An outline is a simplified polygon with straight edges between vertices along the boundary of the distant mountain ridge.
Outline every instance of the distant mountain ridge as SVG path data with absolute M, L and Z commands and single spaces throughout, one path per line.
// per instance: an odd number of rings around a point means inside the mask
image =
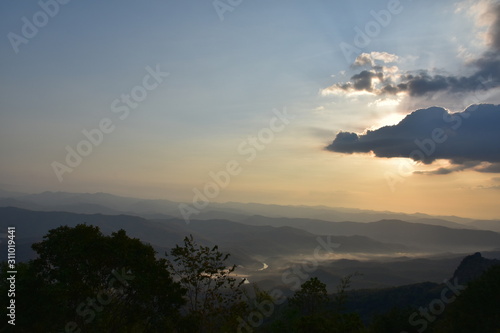
M 48 231 L 65 224 L 71 227 L 84 223 L 98 226 L 105 234 L 109 234 L 120 229 L 125 229 L 130 236 L 138 238 L 159 248 L 171 248 L 176 244 L 180 244 L 185 236 L 192 234 L 201 243 L 208 245 L 218 245 L 235 253 L 241 254 L 245 260 L 257 256 L 284 256 L 297 255 L 301 253 L 312 253 L 318 244 L 317 236 L 303 230 L 290 227 L 253 226 L 225 220 L 193 221 L 188 225 L 183 220 L 175 218 L 160 220 L 149 220 L 136 216 L 122 215 L 80 214 L 64 212 L 45 212 L 33 211 L 12 207 L 0 208 L 0 228 L 5 231 L 8 226 L 16 226 L 17 239 L 21 241 L 25 238 L 41 240 Z M 379 242 L 363 236 L 341 236 L 332 236 L 332 241 L 341 244 L 338 252 L 357 252 L 390 253 L 410 250 L 403 245 Z
M 252 216 L 242 221 L 252 225 L 263 225 L 282 226 L 286 225 L 305 230 L 314 234 L 323 235 L 331 234 L 348 236 L 355 235 L 365 236 L 381 242 L 393 242 L 403 244 L 416 249 L 434 251 L 449 251 L 460 248 L 465 252 L 470 252 L 479 246 L 484 246 L 487 244 L 488 249 L 491 249 L 500 247 L 500 234 L 492 231 L 483 230 L 469 229 L 464 225 L 462 229 L 408 222 L 399 220 L 382 220 L 369 223 L 353 222 L 330 222 L 318 220 L 297 218 L 293 219 L 283 218 L 272 218 L 261 216 Z
M 356 222 L 372 222 L 387 219 L 393 219 L 426 224 L 443 226 L 453 228 L 463 228 L 489 230 L 500 232 L 500 221 L 488 220 L 477 220 L 452 216 L 435 216 L 419 213 L 411 214 L 375 211 L 350 208 L 319 206 L 300 206 L 231 202 L 221 203 L 213 202 L 197 215 L 193 215 L 192 219 L 200 220 L 213 219 L 226 219 L 238 222 L 242 222 L 250 216 L 257 215 L 274 218 L 297 218 L 321 220 L 331 222 L 351 221 Z M 133 215 L 149 218 L 158 218 L 181 217 L 177 202 L 160 199 L 143 199 L 119 196 L 101 192 L 97 193 L 46 192 L 35 194 L 24 194 L 0 190 L 0 207 L 12 206 L 27 209 L 45 211 L 64 211 L 78 213 L 124 214 Z
M 35 254 L 31 249 L 31 244 L 39 242 L 48 231 L 63 225 L 73 226 L 84 223 L 98 226 L 105 235 L 124 228 L 127 234 L 152 245 L 161 256 L 176 244 L 181 244 L 184 237 L 192 234 L 198 243 L 208 246 L 219 245 L 220 249 L 231 254 L 231 262 L 239 265 L 239 274 L 250 276 L 252 281 L 262 281 L 263 285 L 272 288 L 279 286 L 283 273 L 293 265 L 300 267 L 306 263 L 317 262 L 314 274 L 325 279 L 330 288 L 334 288 L 342 276 L 358 269 L 366 274 L 361 285 L 366 287 L 389 286 L 420 281 L 424 278 L 439 282 L 452 273 L 458 262 L 453 264 L 457 257 L 462 258 L 464 244 L 478 249 L 493 249 L 500 244 L 500 234 L 479 230 L 457 229 L 397 221 L 382 221 L 370 223 L 311 221 L 334 228 L 329 232 L 316 234 L 291 225 L 278 226 L 266 225 L 252 225 L 226 220 L 194 220 L 187 224 L 180 218 L 150 219 L 128 215 L 81 214 L 65 212 L 34 211 L 12 207 L 0 207 L 0 228 L 5 231 L 8 226 L 16 226 L 17 260 L 33 259 Z M 442 258 L 420 258 L 429 248 L 435 248 L 448 238 L 443 249 L 439 249 Z M 315 251 L 320 243 L 319 239 L 339 246 L 322 253 L 321 258 L 315 258 Z M 439 229 L 436 238 L 428 237 L 426 233 L 432 231 Z M 413 234 L 416 246 L 411 246 L 407 241 Z M 7 251 L 1 251 L 0 259 L 4 260 Z M 260 272 L 264 262 L 269 267 Z M 306 218 L 295 221 L 307 222 Z M 288 219 L 276 219 L 283 222 Z M 6 239 L 0 239 L 3 244 Z
M 39 212 L 15 208 L 0 208 L 1 225 L 19 224 L 18 230 L 20 237 L 40 238 L 50 229 L 63 225 L 73 226 L 79 223 L 88 223 L 97 225 L 106 233 L 122 228 L 144 241 L 160 246 L 172 246 L 175 242 L 179 243 L 187 234 L 194 234 L 201 240 L 211 244 L 217 244 L 249 253 L 262 256 L 291 254 L 314 250 L 317 236 L 330 236 L 342 245 L 336 252 L 343 253 L 368 253 L 457 252 L 472 252 L 469 250 L 496 250 L 500 245 L 500 234 L 491 231 L 464 229 L 458 229 L 393 220 L 383 220 L 371 223 L 349 222 L 330 222 L 306 219 L 272 218 L 253 216 L 242 222 L 215 219 L 199 221 L 195 220 L 188 224 L 179 218 L 159 219 L 149 219 L 128 215 L 81 214 L 62 212 Z

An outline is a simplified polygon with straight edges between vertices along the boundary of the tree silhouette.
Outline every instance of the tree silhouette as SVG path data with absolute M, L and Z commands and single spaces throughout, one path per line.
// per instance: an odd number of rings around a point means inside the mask
M 328 302 L 328 297 L 326 288 L 326 284 L 322 283 L 317 277 L 313 277 L 308 280 L 302 284 L 300 290 L 296 291 L 294 295 L 289 299 L 290 305 L 298 307 L 303 314 L 308 315 L 313 315 L 318 313 L 323 310 Z
M 322 333 L 362 333 L 366 332 L 364 325 L 360 317 L 357 313 L 345 313 L 344 304 L 347 298 L 346 290 L 350 285 L 350 281 L 352 277 L 358 275 L 358 273 L 354 273 L 343 278 L 337 288 L 337 294 L 334 295 L 333 308 L 328 296 L 325 284 L 316 277 L 311 278 L 302 284 L 300 290 L 296 291 L 293 296 L 289 299 L 288 307 L 282 311 L 281 316 L 268 325 L 271 332 Z
M 186 289 L 187 309 L 191 325 L 189 330 L 203 332 L 220 331 L 221 324 L 233 321 L 235 315 L 232 311 L 241 311 L 244 306 L 242 299 L 243 293 L 240 287 L 245 281 L 231 276 L 237 265 L 227 266 L 226 262 L 230 255 L 220 252 L 217 246 L 211 247 L 198 245 L 191 236 L 185 237 L 183 246 L 176 245 L 170 252 L 171 259 L 167 260 L 168 267 L 179 280 L 180 284 Z
M 178 319 L 178 309 L 184 302 L 182 297 L 185 292 L 178 283 L 173 281 L 167 268 L 165 259 L 156 259 L 154 249 L 136 239 L 129 238 L 123 229 L 109 236 L 104 236 L 97 227 L 80 224 L 73 228 L 63 226 L 49 231 L 42 242 L 33 244 L 32 248 L 38 253 L 38 258 L 20 266 L 23 271 L 22 277 L 18 282 L 19 294 L 19 304 L 23 299 L 23 308 L 19 310 L 19 323 L 17 332 L 63 332 L 142 332 L 173 331 Z M 2 291 L 6 288 L 5 281 L 2 276 L 0 287 Z M 6 270 L 2 268 L 2 275 L 5 276 Z

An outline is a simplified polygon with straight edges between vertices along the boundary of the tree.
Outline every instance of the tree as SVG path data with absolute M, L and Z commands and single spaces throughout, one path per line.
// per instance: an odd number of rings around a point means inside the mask
M 240 311 L 243 303 L 242 298 L 243 293 L 240 287 L 244 282 L 231 276 L 237 265 L 228 266 L 225 262 L 231 254 L 225 254 L 219 251 L 217 246 L 211 247 L 198 245 L 191 235 L 184 238 L 184 243 L 182 247 L 178 245 L 170 251 L 171 260 L 167 260 L 168 267 L 179 280 L 180 284 L 187 290 L 186 296 L 187 300 L 187 311 L 192 323 L 196 322 L 196 327 L 191 326 L 190 330 L 196 330 L 200 332 L 219 330 L 222 322 L 228 322 L 234 317 L 232 311 Z
M 294 295 L 289 299 L 290 305 L 295 306 L 299 308 L 303 314 L 308 315 L 314 315 L 323 310 L 326 305 L 328 301 L 328 297 L 326 288 L 326 284 L 322 283 L 317 277 L 313 277 L 308 280 L 302 284 L 300 290 L 296 291 Z
M 355 313 L 346 313 L 344 305 L 347 299 L 346 290 L 350 285 L 350 281 L 352 277 L 359 274 L 355 273 L 343 278 L 337 288 L 337 293 L 334 297 L 335 311 L 331 309 L 325 283 L 324 285 L 318 278 L 314 277 L 302 284 L 300 290 L 296 291 L 293 296 L 289 299 L 289 307 L 283 311 L 282 315 L 269 325 L 272 332 L 321 333 L 360 333 L 365 332 L 365 327 L 359 315 Z
M 38 258 L 20 267 L 24 270 L 23 277 L 19 282 L 19 296 L 27 305 L 20 318 L 20 327 L 26 328 L 26 332 L 45 331 L 94 332 L 98 331 L 115 332 L 142 332 L 173 331 L 178 318 L 178 310 L 183 303 L 183 296 L 185 292 L 178 283 L 174 282 L 167 268 L 165 259 L 156 259 L 154 249 L 136 239 L 129 238 L 123 230 L 104 236 L 97 227 L 80 224 L 73 228 L 63 226 L 49 231 L 42 242 L 33 244 L 32 248 L 37 252 Z M 0 284 L 1 289 L 6 287 Z
M 341 312 L 345 311 L 345 304 L 347 300 L 347 297 L 346 290 L 350 288 L 351 283 L 351 279 L 354 277 L 363 275 L 357 272 L 354 272 L 342 278 L 338 286 L 337 287 L 337 292 L 334 296 L 336 311 L 340 313 Z

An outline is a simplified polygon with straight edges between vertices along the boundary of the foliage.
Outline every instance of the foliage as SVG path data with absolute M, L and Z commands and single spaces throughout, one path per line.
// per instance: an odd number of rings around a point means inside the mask
M 237 265 L 228 266 L 225 262 L 230 256 L 219 251 L 217 246 L 211 247 L 198 245 L 191 236 L 185 237 L 183 246 L 176 245 L 170 252 L 172 259 L 167 260 L 168 267 L 179 280 L 180 284 L 186 289 L 187 309 L 190 327 L 190 331 L 209 332 L 219 331 L 221 326 L 230 322 L 236 323 L 235 319 L 236 315 L 241 313 L 244 307 L 242 299 L 243 293 L 240 287 L 244 282 L 231 276 Z
M 33 244 L 33 249 L 38 253 L 38 258 L 25 264 L 18 264 L 19 276 L 16 297 L 22 306 L 19 310 L 20 316 L 16 325 L 27 332 L 65 331 L 84 332 L 104 331 L 109 332 L 140 332 L 172 331 L 178 318 L 178 309 L 183 303 L 182 297 L 185 292 L 180 285 L 172 280 L 164 259 L 156 259 L 153 248 L 127 236 L 125 231 L 121 230 L 109 236 L 104 236 L 97 227 L 80 224 L 73 228 L 63 226 L 49 231 L 42 242 Z M 0 286 L 2 293 L 7 287 L 5 281 L 6 269 L 5 265 L 2 269 L 2 279 Z
M 341 312 L 345 311 L 345 305 L 347 301 L 347 296 L 346 292 L 350 287 L 352 278 L 358 276 L 362 275 L 358 272 L 354 272 L 342 278 L 338 286 L 337 287 L 337 292 L 334 296 L 335 305 L 337 312 Z
M 338 303 L 343 304 L 347 298 L 346 294 L 346 290 L 350 285 L 350 281 L 352 277 L 359 274 L 351 274 L 342 279 L 337 289 L 338 294 L 334 301 L 335 306 L 333 311 L 328 307 L 329 299 L 327 293 L 325 284 L 315 277 L 311 278 L 301 285 L 300 290 L 296 291 L 293 296 L 289 299 L 288 307 L 283 310 L 276 319 L 261 331 L 268 332 L 313 333 L 338 333 L 365 333 L 365 327 L 358 314 L 352 313 L 338 312 L 339 308 Z
M 322 283 L 317 277 L 312 277 L 301 285 L 301 288 L 290 298 L 289 302 L 291 306 L 298 307 L 303 314 L 308 315 L 313 315 L 317 314 L 321 311 L 323 311 L 325 307 L 328 302 L 328 297 L 326 288 L 326 284 Z

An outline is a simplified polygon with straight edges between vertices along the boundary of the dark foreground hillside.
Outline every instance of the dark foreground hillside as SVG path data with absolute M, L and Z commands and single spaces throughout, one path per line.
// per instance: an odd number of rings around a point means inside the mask
M 451 277 L 440 284 L 427 282 L 385 289 L 349 291 L 351 285 L 363 272 L 353 272 L 340 280 L 334 294 L 328 294 L 326 284 L 313 273 L 302 281 L 291 296 L 286 296 L 279 288 L 263 289 L 256 284 L 246 284 L 244 277 L 237 274 L 229 253 L 221 252 L 217 246 L 202 246 L 191 235 L 164 254 L 156 253 L 153 247 L 127 235 L 122 229 L 105 236 L 97 226 L 79 224 L 73 227 L 63 226 L 52 229 L 38 242 L 34 244 L 35 259 L 22 263 L 15 263 L 15 272 L 4 262 L 1 266 L 0 292 L 5 296 L 2 307 L 5 320 L 0 327 L 0 332 L 273 332 L 330 332 L 375 333 L 428 332 L 432 333 L 465 332 L 497 333 L 500 329 L 500 261 L 483 258 L 479 253 L 464 258 Z
M 358 312 L 366 323 L 371 322 L 374 317 L 393 311 L 394 313 L 406 308 L 415 309 L 429 304 L 436 299 L 440 299 L 442 295 L 446 295 L 446 290 L 452 289 L 451 295 L 455 289 L 449 287 L 454 285 L 465 286 L 470 282 L 478 279 L 487 271 L 493 267 L 498 267 L 500 264 L 500 260 L 483 258 L 479 252 L 475 254 L 465 257 L 455 271 L 452 277 L 440 284 L 436 283 L 426 282 L 391 288 L 377 289 L 353 290 L 348 293 L 349 299 L 347 306 L 350 310 Z

